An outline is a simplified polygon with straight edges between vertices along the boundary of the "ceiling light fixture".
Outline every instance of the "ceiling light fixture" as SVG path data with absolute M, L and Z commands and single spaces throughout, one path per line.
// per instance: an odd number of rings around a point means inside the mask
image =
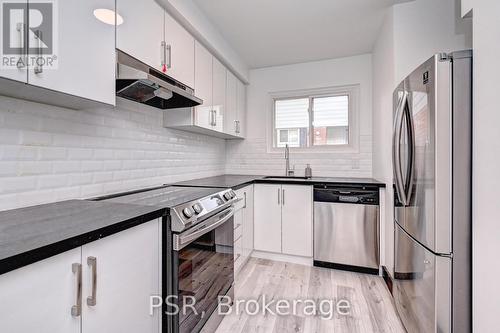
M 120 25 L 124 22 L 123 17 L 114 11 L 109 9 L 99 8 L 100 9 L 95 9 L 93 12 L 94 16 L 100 21 L 106 24 L 113 25 L 115 25 L 115 14 L 116 16 L 116 25 Z

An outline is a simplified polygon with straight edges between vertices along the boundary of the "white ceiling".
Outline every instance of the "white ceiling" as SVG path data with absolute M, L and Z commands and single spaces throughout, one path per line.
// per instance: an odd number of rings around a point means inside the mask
M 250 68 L 257 68 L 348 56 L 370 52 L 383 21 L 384 9 L 400 0 L 193 0 L 227 40 L 241 56 Z

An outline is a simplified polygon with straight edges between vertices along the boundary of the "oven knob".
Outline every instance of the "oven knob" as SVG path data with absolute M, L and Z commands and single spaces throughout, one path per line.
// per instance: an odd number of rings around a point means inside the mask
M 193 216 L 193 210 L 189 207 L 187 207 L 182 210 L 184 211 L 182 211 L 184 216 L 189 219 L 190 218 Z
M 200 214 L 201 213 L 203 209 L 201 205 L 197 203 L 192 206 L 193 209 L 196 214 Z
M 232 199 L 232 194 L 230 192 L 226 192 L 224 195 L 224 197 L 227 201 L 228 200 Z
M 232 198 L 236 197 L 236 194 L 233 190 L 229 191 L 231 192 Z

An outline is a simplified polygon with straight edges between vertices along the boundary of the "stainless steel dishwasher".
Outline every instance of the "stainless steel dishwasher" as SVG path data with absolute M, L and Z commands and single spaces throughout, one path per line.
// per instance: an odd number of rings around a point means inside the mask
M 326 267 L 373 274 L 378 274 L 380 262 L 379 249 L 379 189 L 375 186 L 348 186 L 314 185 L 314 266 Z

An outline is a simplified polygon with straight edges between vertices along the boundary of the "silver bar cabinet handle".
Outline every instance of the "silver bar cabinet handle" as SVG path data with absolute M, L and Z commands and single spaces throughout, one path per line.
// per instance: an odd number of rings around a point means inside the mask
M 166 49 L 168 53 L 168 58 L 167 67 L 169 70 L 172 66 L 172 51 L 171 53 L 172 48 L 170 44 L 168 44 L 167 46 L 166 44 Z
M 43 59 L 42 40 L 42 32 L 41 30 L 37 30 L 36 37 L 38 41 L 38 57 L 36 60 L 36 66 L 34 69 L 34 73 L 37 74 L 41 74 L 43 71 Z
M 21 69 L 26 67 L 26 59 L 27 53 L 26 49 L 25 32 L 25 24 L 21 22 L 20 22 L 16 24 L 16 29 L 19 33 L 20 40 L 20 44 L 22 47 L 23 53 L 16 64 L 17 68 Z
M 282 204 L 281 203 L 280 197 L 281 193 L 281 191 L 279 187 L 278 189 L 278 193 L 277 191 L 278 195 L 278 205 Z
M 160 52 L 161 62 L 160 66 L 161 66 L 163 72 L 164 67 L 166 64 L 166 45 L 165 41 L 162 41 L 161 43 Z
M 76 304 L 72 306 L 71 310 L 71 314 L 73 317 L 77 317 L 81 315 L 82 303 L 82 267 L 80 263 L 73 263 L 72 266 L 72 272 L 76 274 Z
M 96 305 L 97 281 L 97 261 L 96 257 L 88 257 L 87 260 L 87 265 L 91 267 L 92 271 L 92 292 L 91 296 L 87 297 L 87 305 L 90 306 L 94 306 Z
M 244 207 L 242 208 L 246 208 L 247 206 L 247 194 L 248 193 L 244 192 Z
M 284 207 L 285 204 L 285 189 L 282 189 L 282 203 Z

